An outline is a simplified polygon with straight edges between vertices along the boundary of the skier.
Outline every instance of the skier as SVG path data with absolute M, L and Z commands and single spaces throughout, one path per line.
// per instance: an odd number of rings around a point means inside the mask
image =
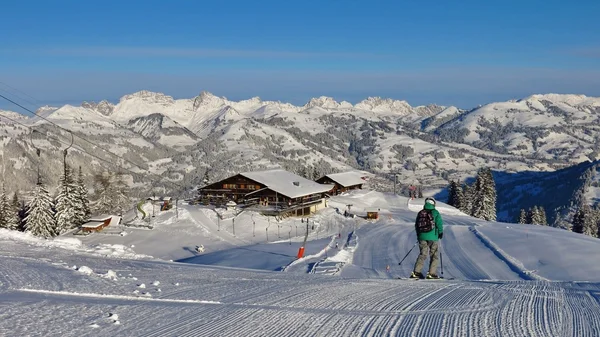
M 439 259 L 438 252 L 438 240 L 443 238 L 443 221 L 441 215 L 435 208 L 436 202 L 434 198 L 428 197 L 425 201 L 423 209 L 418 214 L 415 223 L 415 227 L 418 239 L 420 254 L 417 259 L 412 273 L 410 278 L 424 278 L 421 272 L 428 253 L 430 257 L 430 264 L 429 271 L 426 277 L 428 279 L 438 279 L 437 268 Z

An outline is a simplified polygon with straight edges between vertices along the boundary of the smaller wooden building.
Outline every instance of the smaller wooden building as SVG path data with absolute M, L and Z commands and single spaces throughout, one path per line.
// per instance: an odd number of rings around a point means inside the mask
M 121 221 L 121 216 L 104 215 L 106 216 L 101 216 L 93 218 L 89 220 L 80 227 L 83 232 L 99 232 L 104 228 L 110 226 L 114 226 L 118 225 Z
M 371 219 L 375 220 L 379 218 L 379 214 L 378 210 L 367 210 L 366 219 Z
M 317 183 L 324 184 L 333 184 L 334 186 L 332 193 L 335 195 L 351 190 L 358 189 L 362 189 L 363 185 L 367 179 L 367 175 L 356 171 L 351 171 L 339 173 L 329 174 L 316 180 Z

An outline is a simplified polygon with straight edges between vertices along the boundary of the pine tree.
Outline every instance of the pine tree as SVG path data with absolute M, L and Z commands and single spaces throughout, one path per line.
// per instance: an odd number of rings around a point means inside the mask
M 8 204 L 9 213 L 8 216 L 8 228 L 12 230 L 18 230 L 21 225 L 21 220 L 19 216 L 19 212 L 20 208 L 18 197 L 16 191 L 13 195 L 12 201 Z
M 485 179 L 482 169 L 480 169 L 477 174 L 475 184 L 471 189 L 472 197 L 472 211 L 471 215 L 477 218 L 484 219 L 486 211 L 485 210 L 485 200 L 483 192 L 484 191 Z
M 547 226 L 548 226 L 547 218 L 546 213 L 544 207 L 540 206 L 538 206 L 539 217 L 540 221 L 540 225 Z
M 6 193 L 4 187 L 3 187 L 0 193 L 0 228 L 3 228 L 8 229 L 9 227 L 9 217 L 10 209 L 6 195 Z
M 123 174 L 118 173 L 113 176 L 113 191 L 115 204 L 115 208 L 118 214 L 118 215 L 122 216 L 127 209 L 130 205 L 130 200 L 128 196 L 129 192 L 129 189 L 124 179 Z
M 47 238 L 52 237 L 56 235 L 56 222 L 54 214 L 52 199 L 43 184 L 39 183 L 36 187 L 34 198 L 29 203 L 26 217 L 25 219 L 27 226 L 26 230 L 36 236 Z
M 583 207 L 579 207 L 575 213 L 574 215 L 573 222 L 572 231 L 576 233 L 584 233 L 585 221 L 586 215 L 584 210 Z
M 540 214 L 537 206 L 533 206 L 530 217 L 531 221 L 530 223 L 536 225 L 540 225 L 541 223 Z
M 451 181 L 448 186 L 448 197 L 447 204 L 451 206 L 456 207 L 457 203 L 457 184 L 455 181 Z
M 78 211 L 79 197 L 79 193 L 78 188 L 73 178 L 71 170 L 69 166 L 65 166 L 64 172 L 59 181 L 59 193 L 55 201 L 56 207 L 56 212 L 57 234 L 61 234 L 73 228 L 77 227 L 80 223 L 81 217 Z
M 122 174 L 111 174 L 107 172 L 95 175 L 94 180 L 95 186 L 94 190 L 96 199 L 94 206 L 95 211 L 99 213 L 110 214 L 117 213 L 122 215 L 130 202 L 128 195 L 128 187 L 125 182 Z
M 89 206 L 88 190 L 85 184 L 82 172 L 81 165 L 79 168 L 77 183 L 76 181 L 77 189 L 78 203 L 77 207 L 79 219 L 79 224 L 84 223 L 90 217 L 91 213 Z
M 492 172 L 490 168 L 484 168 L 481 173 L 483 178 L 483 184 L 479 193 L 483 201 L 483 216 L 482 218 L 488 221 L 495 221 L 497 218 L 497 211 L 496 207 L 497 195 L 495 183 Z
M 473 212 L 474 186 L 467 184 L 465 184 L 463 191 L 463 198 L 461 211 L 466 214 L 469 215 L 473 215 Z
M 527 218 L 527 211 L 526 213 L 525 209 L 521 209 L 519 218 L 518 223 L 521 224 L 526 224 L 528 223 Z
M 95 201 L 93 205 L 94 209 L 97 213 L 108 214 L 113 212 L 113 202 L 110 195 L 112 187 L 111 186 L 112 182 L 111 175 L 107 172 L 102 173 L 94 175 L 94 187 Z
M 464 199 L 463 187 L 460 184 L 456 183 L 456 200 L 455 198 L 456 203 L 455 207 L 460 210 L 462 210 L 463 209 Z

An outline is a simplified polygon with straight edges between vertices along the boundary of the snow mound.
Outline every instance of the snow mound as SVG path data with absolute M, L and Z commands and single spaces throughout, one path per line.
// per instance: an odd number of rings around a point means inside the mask
M 112 270 L 108 270 L 106 274 L 99 274 L 101 277 L 113 280 L 117 280 L 118 278 L 116 272 Z
M 33 235 L 29 232 L 22 232 L 11 230 L 4 229 L 0 229 L 0 240 L 8 240 L 21 242 L 36 246 L 51 248 L 59 248 L 73 250 L 77 250 L 83 246 L 82 242 L 78 239 L 74 238 L 66 238 L 60 237 L 52 239 L 46 239 L 37 237 Z
M 121 244 L 99 244 L 92 247 L 86 251 L 99 255 L 115 257 L 131 259 L 152 258 L 151 256 L 140 254 L 135 253 L 132 249 Z
M 81 266 L 76 270 L 79 272 L 86 275 L 92 275 L 94 273 L 92 269 L 89 267 L 85 266 Z

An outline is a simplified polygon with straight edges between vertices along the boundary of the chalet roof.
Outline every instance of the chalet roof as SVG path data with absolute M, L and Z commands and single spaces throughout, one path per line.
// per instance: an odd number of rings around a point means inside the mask
M 353 171 L 338 173 L 333 174 L 329 174 L 325 176 L 334 181 L 340 185 L 344 187 L 348 187 L 362 184 L 366 181 L 362 178 L 367 176 L 359 172 Z
M 273 169 L 275 170 L 260 171 L 240 173 L 240 175 L 252 180 L 253 180 L 266 186 L 271 190 L 290 198 L 295 198 L 313 194 L 326 192 L 331 190 L 334 186 L 328 185 L 320 184 L 284 170 L 280 169 Z
M 102 222 L 112 217 L 112 215 L 108 214 L 100 214 L 102 215 L 95 216 L 89 219 L 89 221 L 100 222 Z
M 81 226 L 84 228 L 97 228 L 101 226 L 104 222 L 102 221 L 90 221 L 85 223 Z

